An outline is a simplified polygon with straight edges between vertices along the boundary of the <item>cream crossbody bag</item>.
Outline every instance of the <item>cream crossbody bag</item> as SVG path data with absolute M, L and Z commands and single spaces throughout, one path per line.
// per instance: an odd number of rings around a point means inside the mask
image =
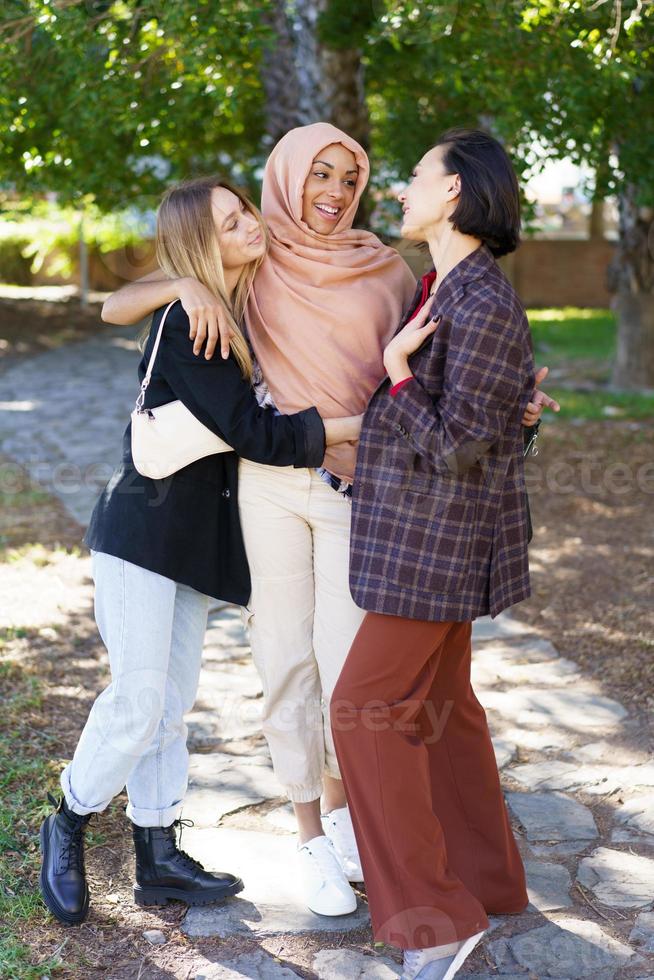
M 131 415 L 131 446 L 134 465 L 137 472 L 143 476 L 155 479 L 162 479 L 203 457 L 233 450 L 230 446 L 194 416 L 181 400 L 176 400 L 155 408 L 147 409 L 143 408 L 146 391 L 149 385 L 165 322 L 169 311 L 177 300 L 168 305 L 162 317 L 153 349 L 134 409 Z

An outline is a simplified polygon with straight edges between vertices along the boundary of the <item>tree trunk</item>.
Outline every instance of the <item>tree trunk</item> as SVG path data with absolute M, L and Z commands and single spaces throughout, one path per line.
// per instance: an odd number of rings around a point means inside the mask
M 318 35 L 318 20 L 328 6 L 329 0 L 275 0 L 267 20 L 275 35 L 275 45 L 268 48 L 263 60 L 262 75 L 267 104 L 267 131 L 274 143 L 291 128 L 319 121 L 328 121 L 341 128 L 367 148 L 369 144 L 369 119 L 365 99 L 363 69 L 360 50 L 356 48 L 332 48 L 322 42 Z
M 591 240 L 603 240 L 605 236 L 605 231 L 604 212 L 605 202 L 603 198 L 595 196 L 592 201 L 591 210 L 589 218 L 589 236 Z
M 618 316 L 618 333 L 617 354 L 612 380 L 615 386 L 626 389 L 654 388 L 654 248 L 654 211 L 650 208 L 640 207 L 637 202 L 637 188 L 633 185 L 627 185 L 619 196 L 620 237 L 615 257 L 609 271 L 609 286 L 616 294 L 615 306 Z

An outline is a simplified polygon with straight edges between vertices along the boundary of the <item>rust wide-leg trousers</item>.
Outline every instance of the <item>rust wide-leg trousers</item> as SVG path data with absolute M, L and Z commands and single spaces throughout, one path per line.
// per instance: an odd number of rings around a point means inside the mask
M 503 914 L 522 911 L 528 903 L 523 866 L 508 818 L 485 714 L 472 689 L 470 680 L 471 622 L 424 622 L 368 612 L 356 636 L 330 703 L 333 735 L 361 857 L 375 939 L 407 949 L 431 947 L 464 939 L 488 927 L 486 913 Z

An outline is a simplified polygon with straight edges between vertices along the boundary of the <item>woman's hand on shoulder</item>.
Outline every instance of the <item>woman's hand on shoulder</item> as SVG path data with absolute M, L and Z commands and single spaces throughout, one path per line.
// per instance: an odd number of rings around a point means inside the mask
M 233 331 L 221 301 L 204 285 L 192 277 L 187 277 L 179 280 L 179 297 L 181 304 L 189 319 L 189 337 L 193 342 L 193 352 L 197 357 L 201 352 L 203 346 L 206 342 L 204 357 L 208 360 L 213 357 L 217 344 L 220 343 L 221 356 L 225 359 L 229 356 L 230 348 L 229 344 Z

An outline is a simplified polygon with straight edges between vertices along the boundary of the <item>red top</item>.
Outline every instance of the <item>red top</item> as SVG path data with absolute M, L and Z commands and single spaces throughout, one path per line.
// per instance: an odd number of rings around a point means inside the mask
M 415 316 L 422 308 L 427 300 L 432 285 L 436 279 L 436 271 L 433 270 L 422 277 L 422 292 L 420 300 L 412 315 Z M 412 380 L 414 376 L 411 375 L 391 387 L 390 393 L 393 398 L 406 384 Z

